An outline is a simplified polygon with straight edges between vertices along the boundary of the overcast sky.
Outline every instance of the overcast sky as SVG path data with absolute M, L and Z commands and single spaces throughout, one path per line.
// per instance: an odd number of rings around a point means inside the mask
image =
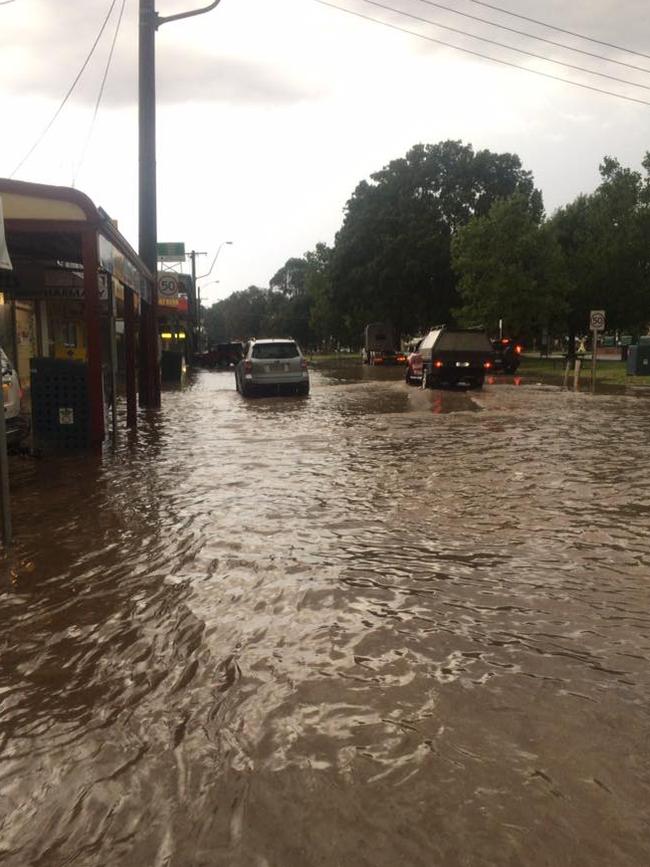
M 221 241 L 234 241 L 223 247 L 212 275 L 204 280 L 204 297 L 211 301 L 253 284 L 264 286 L 289 256 L 301 255 L 320 241 L 331 243 L 342 219 L 344 205 L 358 182 L 419 142 L 432 143 L 449 138 L 471 142 L 476 149 L 517 152 L 542 191 L 548 212 L 598 185 L 598 162 L 607 153 L 636 168 L 650 145 L 650 108 L 500 65 L 304 0 L 223 0 L 214 12 L 162 26 L 157 35 L 158 91 L 158 238 L 206 252 L 198 271 L 206 271 Z M 122 0 L 118 0 L 100 43 L 76 90 L 43 141 L 14 177 L 25 180 L 76 186 L 117 219 L 121 231 L 137 248 L 137 0 L 127 1 L 102 104 L 86 148 L 94 106 Z M 10 176 L 46 126 L 81 66 L 109 8 L 111 0 L 16 0 L 0 7 L 0 176 Z M 493 57 L 650 102 L 650 58 L 618 51 L 516 19 L 469 0 L 440 0 L 441 5 L 641 68 L 633 69 L 562 49 L 445 11 L 421 0 L 377 0 L 385 5 L 445 25 L 642 85 L 620 83 L 523 55 L 381 9 L 365 0 L 332 0 L 333 4 Z M 493 5 L 650 55 L 650 17 L 646 0 L 493 0 Z M 209 0 L 157 0 L 161 16 L 185 10 Z

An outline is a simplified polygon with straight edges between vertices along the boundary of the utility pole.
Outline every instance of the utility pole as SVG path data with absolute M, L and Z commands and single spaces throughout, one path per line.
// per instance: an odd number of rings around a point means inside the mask
M 156 103 L 155 80 L 155 33 L 162 24 L 205 13 L 215 8 L 221 0 L 216 0 L 205 7 L 165 17 L 159 16 L 155 9 L 155 0 L 140 0 L 139 41 L 139 255 L 154 277 L 150 303 L 143 303 L 141 314 L 141 368 L 140 401 L 143 406 L 160 407 L 160 368 L 158 356 L 157 291 L 157 212 L 156 189 Z
M 198 336 L 200 325 L 200 308 L 197 302 L 196 269 L 196 257 L 202 255 L 207 255 L 207 253 L 193 250 L 189 253 L 191 261 L 192 291 L 190 317 L 192 328 L 192 349 L 194 354 L 199 351 L 199 336 Z

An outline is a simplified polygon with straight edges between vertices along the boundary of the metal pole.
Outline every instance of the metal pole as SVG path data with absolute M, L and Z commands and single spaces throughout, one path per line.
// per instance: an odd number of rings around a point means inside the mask
M 197 328 L 196 324 L 197 318 L 197 305 L 196 282 L 196 251 L 192 250 L 190 253 L 191 261 L 191 267 L 192 289 L 190 314 L 191 330 L 191 346 L 193 355 L 198 351 L 197 346 Z
M 90 423 L 89 437 L 91 446 L 99 446 L 103 442 L 105 433 L 104 422 L 103 364 L 102 339 L 99 314 L 100 312 L 98 276 L 98 237 L 95 229 L 88 229 L 81 233 L 85 315 L 87 338 L 87 362 L 88 392 Z
M 134 308 L 135 292 L 130 288 L 126 286 L 124 302 L 125 309 L 124 316 L 125 366 L 127 411 L 127 427 L 137 427 L 136 376 L 135 327 L 135 312 Z
M 140 0 L 139 45 L 139 254 L 154 277 L 150 304 L 143 303 L 141 313 L 142 318 L 141 375 L 140 401 L 146 406 L 160 407 L 160 372 L 157 348 L 158 333 L 157 314 L 157 212 L 156 189 L 156 125 L 155 62 L 155 36 L 158 20 L 155 8 L 155 0 Z
M 592 367 L 591 388 L 591 392 L 595 393 L 596 374 L 597 356 L 597 343 L 598 331 L 594 329 L 592 332 Z
M 5 548 L 10 547 L 12 540 L 12 529 L 10 505 L 9 474 L 7 452 L 6 424 L 5 420 L 4 398 L 3 394 L 2 404 L 2 408 L 0 412 L 0 505 L 2 529 L 2 537 Z
M 117 404 L 116 400 L 117 384 L 117 369 L 118 365 L 117 358 L 116 329 L 116 303 L 115 288 L 113 278 L 107 274 L 108 288 L 109 322 L 110 358 L 111 411 L 112 431 L 112 435 L 113 445 L 117 440 Z

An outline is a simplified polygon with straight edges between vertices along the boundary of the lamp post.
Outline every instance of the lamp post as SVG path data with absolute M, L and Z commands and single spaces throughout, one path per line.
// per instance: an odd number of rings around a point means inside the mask
M 155 9 L 155 0 L 140 0 L 139 41 L 139 254 L 154 278 L 150 302 L 143 304 L 141 319 L 141 366 L 140 401 L 143 406 L 160 407 L 160 369 L 158 357 L 157 290 L 157 216 L 156 193 L 156 116 L 155 93 L 155 33 L 162 24 L 205 13 L 215 8 L 221 0 L 216 0 L 208 5 L 194 10 L 163 17 L 159 16 Z
M 234 241 L 229 240 L 220 242 L 208 272 L 198 277 L 197 280 L 200 280 L 206 277 L 210 276 L 221 250 L 224 245 L 232 245 Z

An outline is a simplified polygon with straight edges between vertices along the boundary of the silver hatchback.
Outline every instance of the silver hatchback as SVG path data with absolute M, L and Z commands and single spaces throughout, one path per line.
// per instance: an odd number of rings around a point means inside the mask
M 305 395 L 309 393 L 310 384 L 307 363 L 295 341 L 290 339 L 260 339 L 249 341 L 245 348 L 242 360 L 238 362 L 235 370 L 236 388 L 244 396 L 248 396 L 256 391 L 268 390 L 279 391 L 290 391 Z

